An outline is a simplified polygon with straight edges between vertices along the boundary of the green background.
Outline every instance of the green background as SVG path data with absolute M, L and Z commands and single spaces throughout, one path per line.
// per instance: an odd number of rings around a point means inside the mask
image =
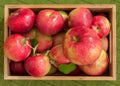
M 120 53 L 120 47 L 118 43 L 120 43 L 120 28 L 119 30 L 120 26 L 120 0 L 0 0 L 0 86 L 15 86 L 13 85 L 18 86 L 74 86 L 72 85 L 77 86 L 120 86 L 120 66 L 119 68 L 120 62 L 120 57 L 119 59 Z M 21 81 L 23 80 L 4 80 L 4 73 L 3 68 L 4 70 L 3 63 L 4 65 L 3 60 L 4 56 L 2 55 L 4 55 L 3 50 L 3 46 L 4 30 L 4 24 L 3 26 L 4 18 L 4 5 L 7 4 L 116 4 L 117 8 L 117 13 L 116 11 L 117 17 L 117 34 L 116 32 L 117 36 L 117 80 L 115 81 L 89 81 L 91 80 L 87 81 L 80 81 L 74 80 L 76 81 L 68 80 L 70 81 L 54 80 L 56 81 L 51 80 L 47 81 L 49 80 L 44 81 L 40 80 L 36 81 L 34 80 L 28 81 L 30 80 Z

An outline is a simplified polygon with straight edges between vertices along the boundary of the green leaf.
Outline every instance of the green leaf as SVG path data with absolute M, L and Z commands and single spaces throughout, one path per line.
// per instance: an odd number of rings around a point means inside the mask
M 32 51 L 30 55 L 35 55 L 36 50 L 38 46 L 38 41 L 35 39 L 30 39 L 32 48 Z
M 34 48 L 38 43 L 37 39 L 30 39 L 32 47 Z
M 74 70 L 76 69 L 76 65 L 72 63 L 68 64 L 62 64 L 58 66 L 59 71 L 65 74 L 69 74 L 70 73 Z

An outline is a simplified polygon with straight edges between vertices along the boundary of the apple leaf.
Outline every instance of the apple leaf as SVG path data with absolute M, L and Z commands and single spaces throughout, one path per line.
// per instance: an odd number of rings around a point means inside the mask
M 71 63 L 69 64 L 62 64 L 58 66 L 59 71 L 65 74 L 68 74 L 75 70 L 77 66 L 75 64 Z
M 30 39 L 32 47 L 34 48 L 38 43 L 39 42 L 35 39 Z
M 36 50 L 38 45 L 38 41 L 35 39 L 30 39 L 32 48 L 32 51 L 30 55 L 35 55 Z

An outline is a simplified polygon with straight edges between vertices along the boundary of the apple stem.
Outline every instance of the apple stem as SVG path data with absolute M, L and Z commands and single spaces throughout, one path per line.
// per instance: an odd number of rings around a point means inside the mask
M 33 51 L 32 55 L 34 56 L 36 52 L 38 45 L 38 44 L 34 47 L 32 47 L 27 41 L 26 45 L 30 47 Z M 28 40 L 28 38 L 24 39 L 27 40 Z
M 45 54 L 45 56 L 49 56 L 48 55 L 50 51 L 51 50 L 47 50 Z
M 29 38 L 25 38 L 24 42 L 26 42 L 26 45 L 33 49 L 33 47 L 27 42 L 25 41 L 29 40 Z
M 77 37 L 73 36 L 73 40 L 76 42 L 80 41 L 79 40 Z
M 38 45 L 38 43 L 33 49 L 33 57 L 35 55 Z

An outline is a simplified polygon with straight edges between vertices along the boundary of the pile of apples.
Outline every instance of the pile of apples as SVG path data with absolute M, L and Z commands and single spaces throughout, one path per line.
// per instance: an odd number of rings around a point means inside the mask
M 26 74 L 36 77 L 41 77 L 47 75 L 52 75 L 56 73 L 57 72 L 63 73 L 63 75 L 80 75 L 83 73 L 87 75 L 101 75 L 105 73 L 107 71 L 108 67 L 109 60 L 107 50 L 108 52 L 108 39 L 107 37 L 110 32 L 110 22 L 105 14 L 102 13 L 94 15 L 92 13 L 89 9 L 82 7 L 80 8 L 76 8 L 72 10 L 69 12 L 60 10 L 48 9 L 43 9 L 36 13 L 32 10 L 28 8 L 20 8 L 13 12 L 9 15 L 7 24 L 12 33 L 5 41 L 4 44 L 4 52 L 5 56 L 9 58 L 10 62 L 9 62 L 11 74 L 14 75 L 28 75 Z

